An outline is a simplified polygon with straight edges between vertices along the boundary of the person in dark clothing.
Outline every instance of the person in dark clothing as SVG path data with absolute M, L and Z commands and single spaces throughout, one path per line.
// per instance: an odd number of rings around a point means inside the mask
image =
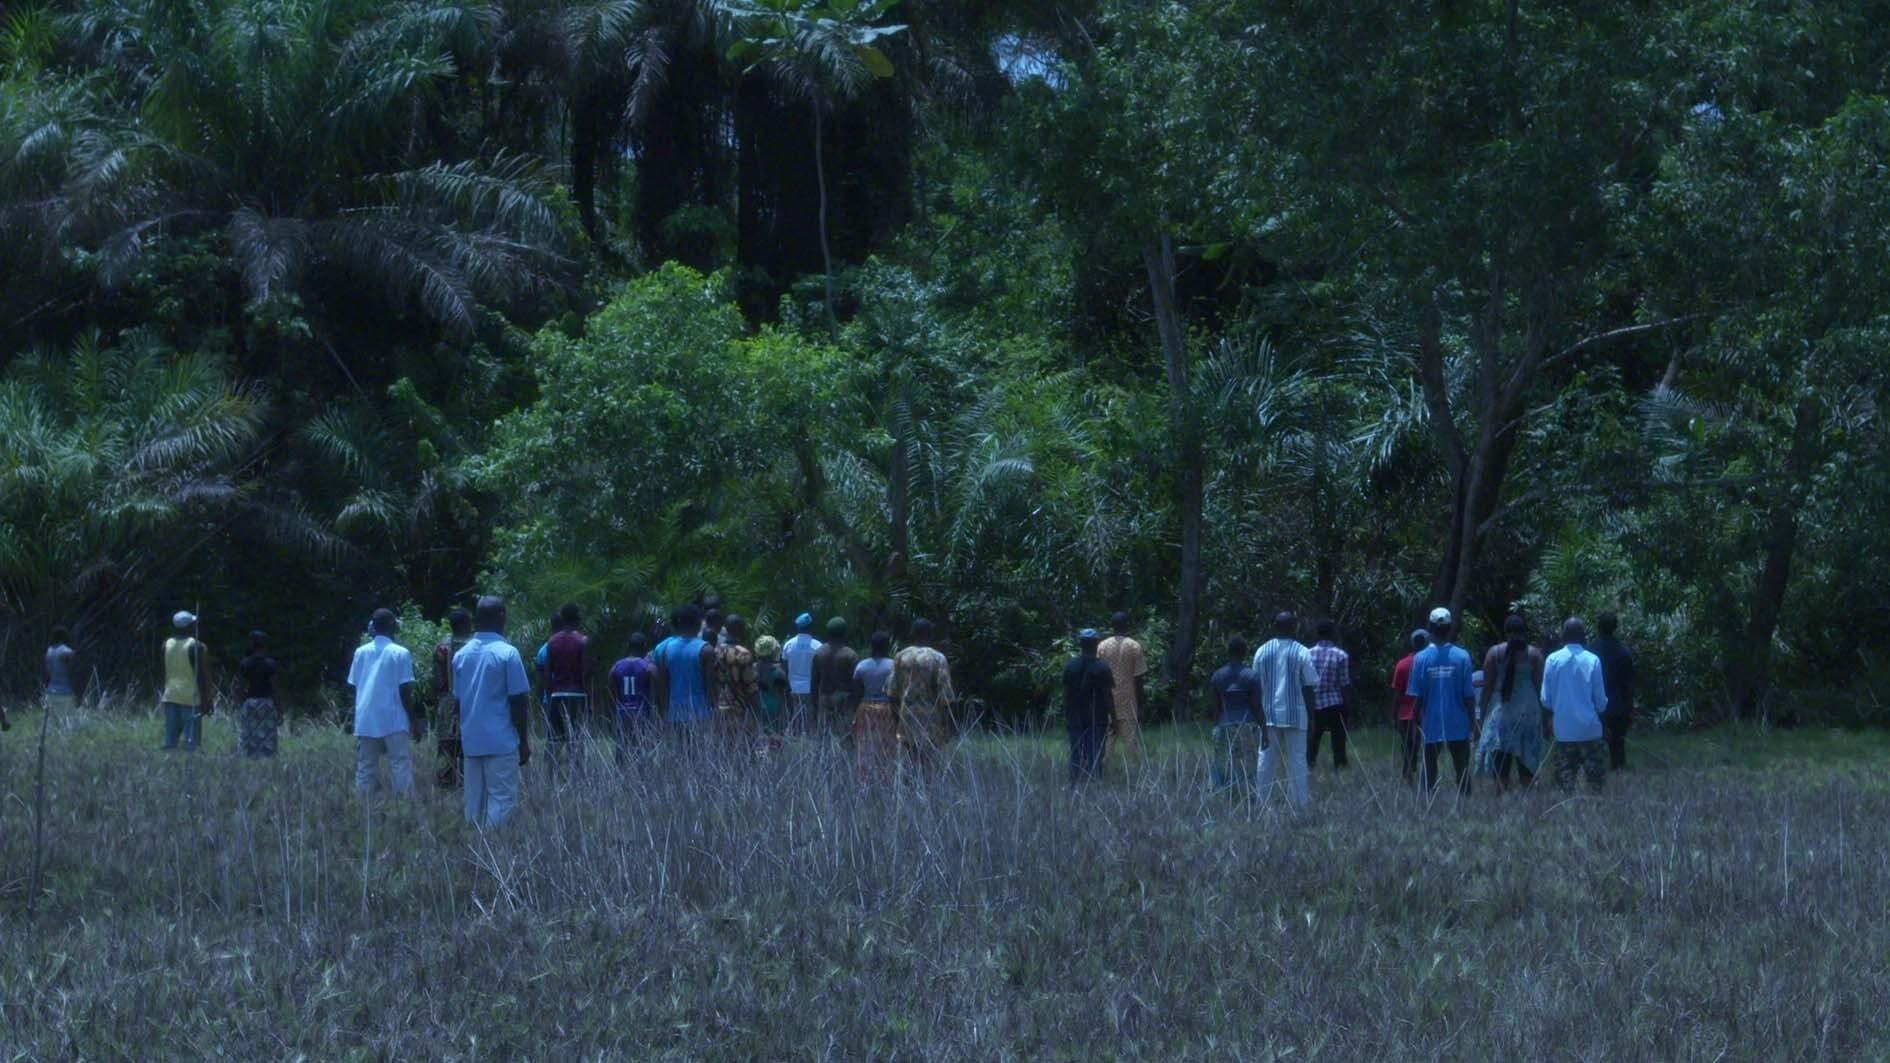
M 1114 677 L 1109 667 L 1097 655 L 1100 637 L 1094 629 L 1085 629 L 1078 633 L 1080 653 L 1066 664 L 1063 674 L 1063 709 L 1070 741 L 1070 783 L 1076 785 L 1094 778 L 1100 770 L 1106 733 L 1112 717 Z
M 1625 738 L 1631 726 L 1634 712 L 1635 664 L 1632 653 L 1616 638 L 1619 617 L 1612 613 L 1604 613 L 1596 618 L 1600 637 L 1593 640 L 1591 651 L 1601 660 L 1604 687 L 1608 701 L 1602 720 L 1611 770 L 1620 771 L 1626 767 Z
M 276 755 L 281 713 L 273 691 L 273 679 L 278 667 L 276 660 L 268 653 L 268 636 L 259 630 L 250 633 L 250 653 L 239 663 L 238 672 L 244 684 L 243 699 L 238 717 L 240 749 L 245 757 L 266 758 Z
M 843 618 L 834 617 L 826 625 L 827 638 L 814 653 L 812 668 L 812 693 L 820 730 L 837 735 L 846 733 L 850 727 L 854 713 L 853 696 L 853 677 L 860 660 L 858 653 L 848 643 L 849 626 Z
M 1211 677 L 1210 684 L 1217 722 L 1211 734 L 1215 756 L 1210 769 L 1210 785 L 1215 792 L 1230 790 L 1239 798 L 1252 798 L 1262 732 L 1257 707 L 1257 681 L 1249 665 L 1249 646 L 1244 638 L 1235 637 L 1230 640 L 1227 661 Z

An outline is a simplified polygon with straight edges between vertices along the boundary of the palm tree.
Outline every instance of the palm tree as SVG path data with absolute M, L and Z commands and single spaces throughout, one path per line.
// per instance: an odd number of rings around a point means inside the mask
M 563 225 L 532 162 L 520 156 L 441 158 L 445 133 L 437 102 L 467 65 L 481 63 L 497 28 L 495 9 L 469 0 L 413 0 L 388 6 L 369 0 L 217 0 L 183 6 L 156 0 L 97 0 L 66 21 L 68 30 L 99 76 L 85 91 L 55 89 L 33 104 L 7 108 L 0 164 L 0 224 L 27 225 L 94 252 L 108 287 L 126 275 L 164 234 L 215 232 L 224 240 L 253 310 L 288 306 L 331 321 L 358 317 L 364 301 L 393 316 L 411 309 L 440 329 L 471 335 L 486 309 L 549 291 L 562 276 Z
M 134 334 L 119 346 L 107 346 L 93 332 L 68 352 L 25 354 L 0 379 L 0 607 L 23 631 L 42 636 L 57 621 L 79 630 L 134 630 L 151 623 L 146 611 L 151 589 L 172 585 L 222 524 L 245 518 L 280 548 L 329 557 L 341 547 L 298 508 L 272 498 L 243 474 L 260 438 L 264 410 L 257 394 L 232 384 L 211 358 L 172 354 L 146 335 Z M 19 655 L 27 650 L 24 639 L 3 648 L 9 675 L 31 675 Z
M 828 219 L 829 199 L 823 127 L 836 101 L 856 98 L 873 79 L 891 77 L 895 69 L 877 42 L 903 32 L 904 26 L 875 24 L 900 0 L 714 0 L 729 22 L 735 39 L 729 50 L 730 57 L 766 74 L 777 84 L 802 100 L 811 108 L 818 203 L 818 229 L 822 256 L 826 316 L 831 334 L 837 334 L 838 326 L 834 308 L 833 265 Z

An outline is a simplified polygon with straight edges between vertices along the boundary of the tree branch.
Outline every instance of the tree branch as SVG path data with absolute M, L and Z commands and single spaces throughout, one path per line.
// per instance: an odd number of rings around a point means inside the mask
M 1588 336 L 1542 360 L 1540 367 L 1544 368 L 1569 358 L 1589 347 L 1609 341 L 1665 328 L 1699 319 L 1707 315 L 1703 313 L 1693 313 L 1659 321 L 1621 327 Z

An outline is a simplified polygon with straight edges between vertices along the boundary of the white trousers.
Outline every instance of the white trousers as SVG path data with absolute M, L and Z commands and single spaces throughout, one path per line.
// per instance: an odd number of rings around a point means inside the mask
M 1267 747 L 1260 752 L 1258 768 L 1258 792 L 1262 801 L 1275 794 L 1281 783 L 1282 763 L 1284 757 L 1284 787 L 1291 806 L 1297 811 L 1304 811 L 1309 805 L 1307 730 L 1270 726 L 1265 729 L 1269 739 Z
M 379 738 L 357 737 L 357 755 L 355 785 L 358 792 L 369 795 L 379 789 L 379 765 L 382 758 L 386 760 L 392 789 L 398 794 L 407 795 L 413 793 L 414 781 L 410 734 L 404 730 Z

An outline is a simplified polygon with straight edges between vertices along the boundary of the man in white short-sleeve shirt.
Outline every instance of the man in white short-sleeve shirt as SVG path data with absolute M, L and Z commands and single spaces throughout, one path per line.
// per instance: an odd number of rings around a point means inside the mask
M 370 622 L 372 640 L 356 649 L 348 680 L 355 697 L 354 730 L 357 746 L 355 783 L 357 791 L 369 795 L 379 788 L 379 763 L 385 758 L 393 791 L 405 795 L 413 792 L 412 742 L 420 737 L 420 725 L 413 701 L 414 676 L 410 652 L 391 638 L 398 631 L 398 620 L 389 609 L 377 609 Z
M 1255 653 L 1252 666 L 1267 742 L 1259 757 L 1259 793 L 1270 793 L 1283 771 L 1289 801 L 1294 809 L 1302 811 L 1309 806 L 1307 739 L 1309 715 L 1319 677 L 1309 650 L 1295 638 L 1299 618 L 1289 610 L 1277 614 L 1274 623 L 1275 636 Z

